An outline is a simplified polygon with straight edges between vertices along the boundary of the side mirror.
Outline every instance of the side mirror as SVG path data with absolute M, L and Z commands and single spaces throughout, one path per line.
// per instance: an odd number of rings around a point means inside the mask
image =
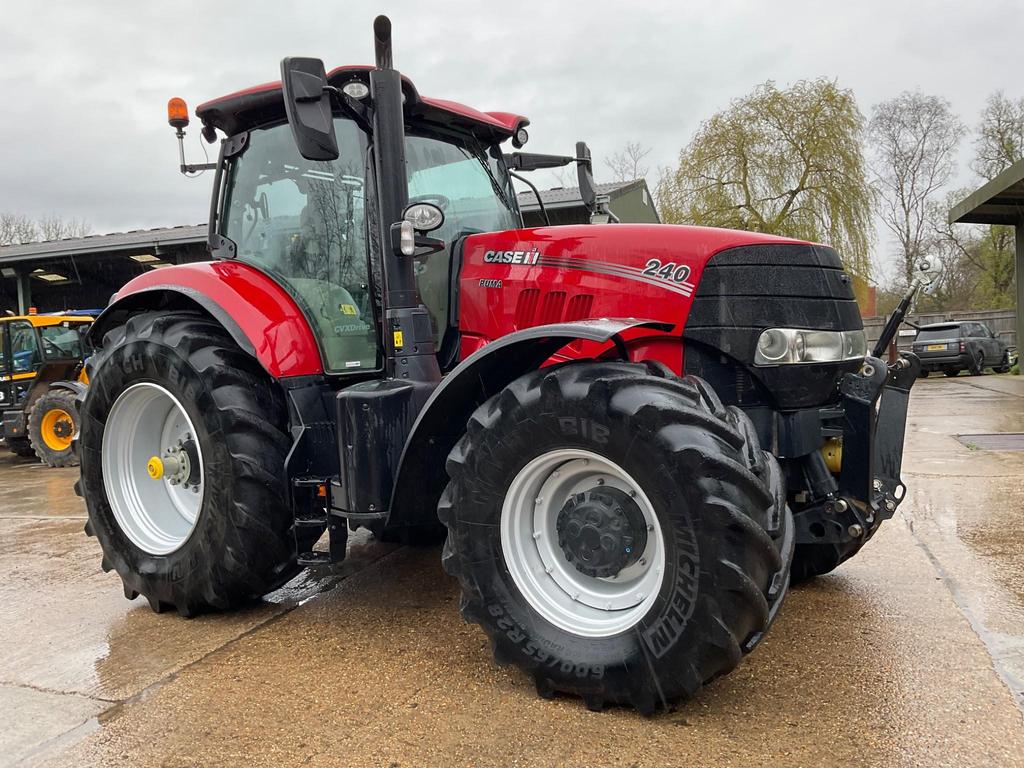
M 325 91 L 328 84 L 324 64 L 320 59 L 289 57 L 281 61 L 282 84 L 286 113 L 299 152 L 306 160 L 321 161 L 332 161 L 340 157 L 334 127 L 329 92 Z
M 576 143 L 576 153 L 578 184 L 582 200 L 587 210 L 593 213 L 596 209 L 597 195 L 592 166 L 591 153 L 585 142 Z

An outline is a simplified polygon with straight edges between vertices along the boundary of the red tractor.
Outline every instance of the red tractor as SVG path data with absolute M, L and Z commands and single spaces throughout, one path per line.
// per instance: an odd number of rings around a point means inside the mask
M 304 567 L 342 560 L 349 531 L 365 526 L 381 537 L 424 538 L 447 527 L 443 565 L 462 585 L 462 614 L 489 634 L 498 663 L 514 663 L 534 678 L 540 694 L 577 693 L 592 708 L 623 702 L 649 714 L 731 669 L 760 641 L 777 612 L 791 580 L 828 572 L 860 549 L 903 498 L 900 469 L 907 400 L 920 365 L 910 353 L 889 364 L 867 353 L 860 315 L 839 256 L 829 247 L 748 232 L 614 223 L 522 229 L 512 173 L 575 162 L 594 219 L 611 219 L 594 193 L 587 148 L 570 157 L 501 151 L 525 143 L 527 119 L 423 96 L 392 67 L 390 22 L 375 21 L 376 66 L 345 66 L 327 73 L 319 59 L 284 59 L 281 80 L 206 102 L 195 111 L 208 141 L 220 140 L 210 215 L 211 261 L 154 271 L 128 282 L 94 324 L 89 388 L 82 404 L 80 491 L 103 551 L 103 568 L 120 574 L 126 596 L 186 615 L 241 606 L 282 585 Z M 171 122 L 180 135 L 189 118 L 182 102 L 172 99 Z M 330 546 L 313 551 L 326 531 Z

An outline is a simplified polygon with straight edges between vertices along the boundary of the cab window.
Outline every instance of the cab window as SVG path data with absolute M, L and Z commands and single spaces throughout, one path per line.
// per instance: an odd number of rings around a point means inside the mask
M 326 367 L 335 372 L 379 368 L 377 335 L 369 283 L 365 214 L 365 137 L 350 120 L 336 119 L 335 128 L 341 154 L 334 162 L 307 161 L 299 155 L 288 124 L 251 131 L 247 149 L 232 161 L 227 184 L 225 235 L 237 245 L 237 258 L 267 272 L 292 294 L 313 326 L 320 343 Z
M 11 348 L 12 372 L 16 374 L 34 371 L 42 361 L 34 327 L 26 321 L 12 321 L 9 325 Z
M 7 373 L 9 364 L 8 343 L 8 336 L 6 328 L 6 324 L 0 324 L 0 374 Z
M 63 323 L 59 325 L 41 327 L 40 332 L 43 343 L 43 356 L 47 359 L 80 358 L 83 356 L 83 348 L 80 330 L 75 326 L 79 324 Z

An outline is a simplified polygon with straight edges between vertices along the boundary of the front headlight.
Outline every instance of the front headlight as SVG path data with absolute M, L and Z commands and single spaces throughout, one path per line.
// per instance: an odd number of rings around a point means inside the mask
M 867 350 L 866 338 L 863 330 L 849 331 L 830 331 L 774 328 L 763 331 L 759 337 L 755 354 L 754 364 L 760 366 L 784 364 L 837 362 L 864 358 Z

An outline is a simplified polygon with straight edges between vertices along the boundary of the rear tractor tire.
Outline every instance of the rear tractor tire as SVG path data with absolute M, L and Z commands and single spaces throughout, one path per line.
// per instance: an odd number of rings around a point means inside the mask
M 69 467 L 78 465 L 78 458 L 73 449 L 73 440 L 78 430 L 80 423 L 75 393 L 65 389 L 51 389 L 37 399 L 32 406 L 28 415 L 28 432 L 35 455 L 45 464 L 52 467 Z
M 122 579 L 126 598 L 143 595 L 156 613 L 172 607 L 185 617 L 210 609 L 224 610 L 245 604 L 282 585 L 299 571 L 284 466 L 289 445 L 285 399 L 278 385 L 212 320 L 198 313 L 144 314 L 134 316 L 105 335 L 102 349 L 88 361 L 90 385 L 81 406 L 82 424 L 79 440 L 82 479 L 76 489 L 86 500 L 89 516 L 86 532 L 97 537 L 103 551 L 103 570 L 115 569 Z M 320 532 L 312 531 L 299 546 L 310 550 Z
M 444 568 L 461 582 L 463 616 L 484 628 L 498 664 L 515 664 L 532 677 L 541 696 L 563 692 L 581 696 L 590 709 L 625 703 L 649 715 L 734 668 L 762 637 L 777 612 L 788 586 L 793 547 L 792 521 L 777 460 L 761 450 L 749 419 L 738 409 L 724 407 L 706 383 L 694 377 L 677 378 L 661 366 L 611 362 L 583 362 L 542 369 L 523 376 L 477 409 L 447 462 L 450 481 L 439 504 L 439 517 L 449 530 L 443 556 Z

